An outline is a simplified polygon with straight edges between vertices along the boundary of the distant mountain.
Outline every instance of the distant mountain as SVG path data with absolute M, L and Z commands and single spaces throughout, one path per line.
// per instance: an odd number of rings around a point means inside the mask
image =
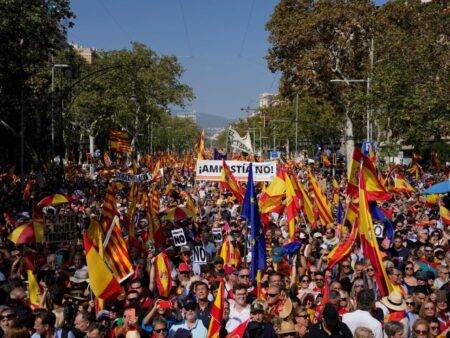
M 207 129 L 216 128 L 223 128 L 227 127 L 227 125 L 233 121 L 233 120 L 223 117 L 210 114 L 202 113 L 198 113 L 197 111 L 196 115 L 197 123 L 201 128 Z

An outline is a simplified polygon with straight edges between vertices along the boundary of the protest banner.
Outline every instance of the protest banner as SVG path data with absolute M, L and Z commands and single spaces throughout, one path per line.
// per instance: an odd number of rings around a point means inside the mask
M 217 243 L 221 243 L 223 241 L 222 230 L 221 228 L 212 228 L 213 240 Z
M 231 148 L 232 148 L 251 154 L 253 153 L 252 145 L 250 136 L 248 131 L 247 130 L 247 134 L 243 137 L 240 136 L 238 132 L 231 127 L 229 127 L 228 130 L 228 137 Z
M 206 250 L 202 247 L 204 246 L 195 246 L 193 249 L 193 262 L 196 263 L 206 263 L 207 261 L 207 255 Z
M 222 160 L 197 160 L 196 165 L 196 180 L 213 181 L 221 181 L 222 164 Z M 272 181 L 276 175 L 276 162 L 252 162 L 253 168 L 254 181 Z M 236 180 L 246 182 L 248 177 L 248 170 L 250 162 L 242 161 L 226 161 L 226 163 L 232 172 Z
M 171 231 L 172 233 L 173 241 L 175 246 L 182 246 L 187 244 L 186 237 L 182 228 L 178 228 L 180 229 L 175 229 Z
M 44 233 L 45 241 L 51 243 L 57 243 L 67 241 L 76 241 L 79 230 L 77 225 L 78 221 L 78 216 L 74 213 L 67 213 L 65 214 L 45 214 L 43 219 L 44 223 Z
M 125 182 L 133 183 L 140 183 L 145 182 L 151 180 L 151 174 L 149 173 L 134 175 L 124 173 L 120 172 L 117 172 L 115 178 L 117 180 Z

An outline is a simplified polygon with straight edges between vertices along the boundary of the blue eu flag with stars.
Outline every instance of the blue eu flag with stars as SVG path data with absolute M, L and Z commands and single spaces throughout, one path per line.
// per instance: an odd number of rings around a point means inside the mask
M 244 198 L 242 212 L 241 216 L 247 221 L 247 224 L 250 228 L 251 252 L 251 259 L 250 276 L 252 280 L 254 280 L 258 270 L 264 271 L 266 267 L 266 252 L 265 239 L 264 235 L 258 207 L 258 203 L 254 185 L 252 164 L 250 163 L 248 170 L 248 178 L 245 196 Z

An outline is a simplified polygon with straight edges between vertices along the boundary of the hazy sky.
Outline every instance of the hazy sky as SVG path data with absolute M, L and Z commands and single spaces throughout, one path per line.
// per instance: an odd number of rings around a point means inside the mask
M 130 48 L 130 41 L 140 41 L 161 54 L 172 54 L 177 56 L 186 70 L 182 80 L 193 88 L 196 98 L 187 109 L 232 118 L 243 116 L 242 107 L 257 106 L 259 94 L 266 92 L 277 92 L 279 74 L 271 74 L 266 65 L 265 58 L 268 47 L 265 25 L 278 1 L 272 0 L 72 0 L 72 8 L 76 15 L 75 27 L 69 31 L 69 41 L 78 43 L 86 47 L 93 47 L 105 50 L 125 48 Z

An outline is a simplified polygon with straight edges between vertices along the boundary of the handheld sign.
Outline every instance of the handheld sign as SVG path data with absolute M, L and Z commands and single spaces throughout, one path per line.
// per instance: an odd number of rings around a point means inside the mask
M 183 246 L 187 244 L 186 237 L 182 228 L 178 228 L 180 229 L 175 229 L 171 231 L 172 233 L 173 241 L 175 246 L 180 247 L 178 246 Z
M 203 246 L 195 246 L 193 250 L 193 262 L 196 263 L 206 263 L 207 261 L 207 254 Z
M 374 232 L 377 238 L 383 238 L 384 236 L 383 237 L 384 229 L 384 225 L 380 224 L 374 224 Z
M 221 243 L 223 240 L 222 233 L 222 229 L 220 228 L 212 228 L 213 240 L 217 243 Z

